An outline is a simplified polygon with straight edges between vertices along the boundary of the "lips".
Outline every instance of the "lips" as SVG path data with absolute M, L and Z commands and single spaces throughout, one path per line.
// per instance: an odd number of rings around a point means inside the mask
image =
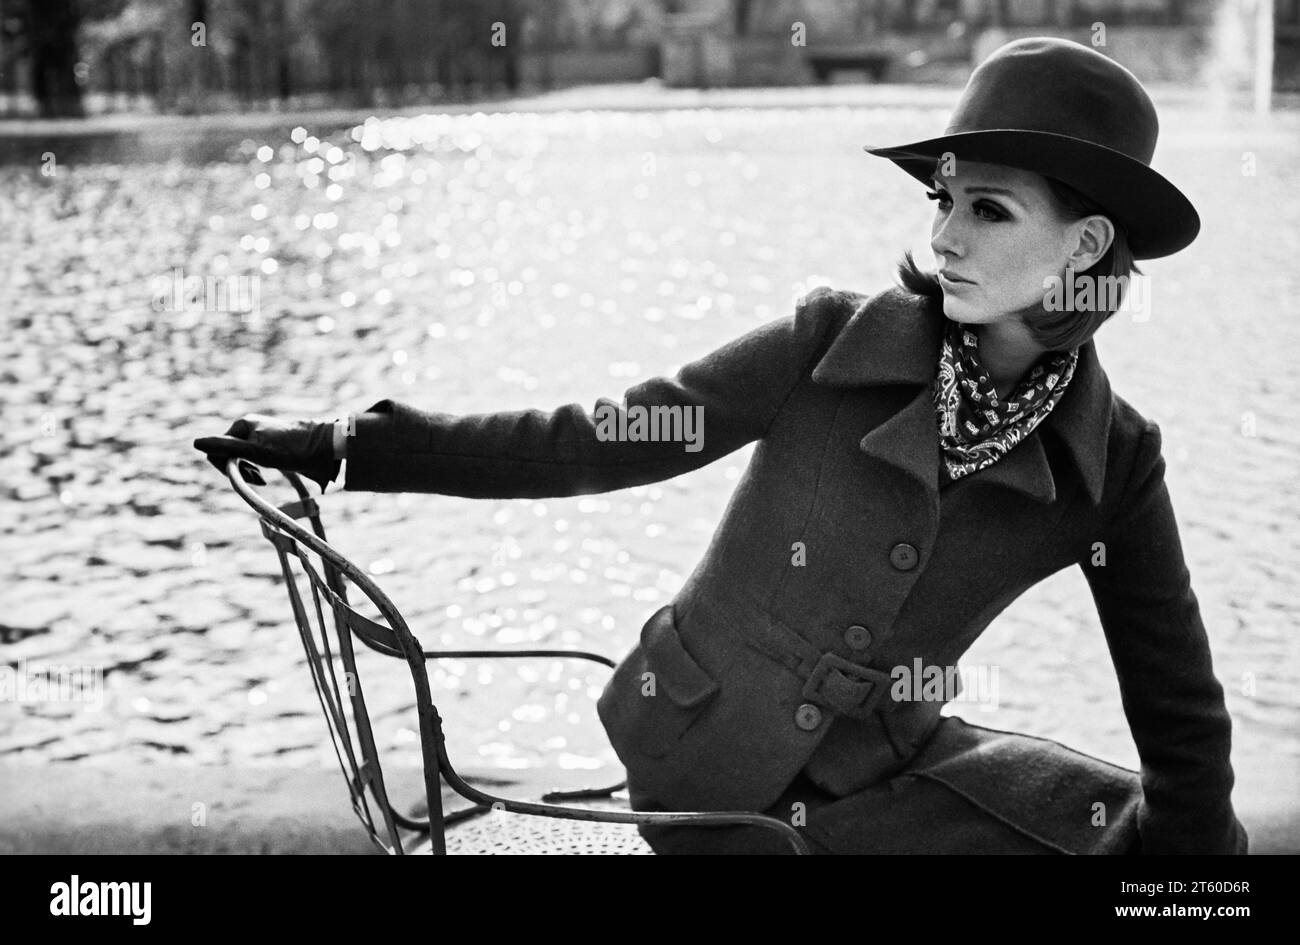
M 939 275 L 951 282 L 959 283 L 974 284 L 972 280 L 960 276 L 946 270 L 940 270 Z

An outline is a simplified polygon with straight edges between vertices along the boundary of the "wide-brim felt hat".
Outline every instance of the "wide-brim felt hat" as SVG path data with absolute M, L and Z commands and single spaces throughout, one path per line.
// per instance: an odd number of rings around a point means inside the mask
M 1058 179 L 1095 201 L 1124 232 L 1136 260 L 1164 257 L 1190 245 L 1200 230 L 1200 217 L 1188 197 L 1150 166 L 1159 130 L 1155 107 L 1138 79 L 1123 66 L 1089 46 L 1054 37 L 1030 37 L 1012 41 L 996 49 L 972 72 L 943 135 L 899 146 L 864 146 L 870 154 L 890 159 L 917 180 L 931 187 L 937 159 L 948 154 L 963 160 L 1007 165 Z

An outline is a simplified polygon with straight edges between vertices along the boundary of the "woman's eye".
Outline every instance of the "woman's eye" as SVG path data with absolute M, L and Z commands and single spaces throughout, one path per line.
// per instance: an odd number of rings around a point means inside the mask
M 974 211 L 979 218 L 989 222 L 1001 220 L 1006 218 L 1006 214 L 994 205 L 983 201 L 977 201 L 973 208 Z M 939 202 L 941 210 L 951 203 L 951 197 L 945 192 L 931 190 L 926 193 L 927 199 Z

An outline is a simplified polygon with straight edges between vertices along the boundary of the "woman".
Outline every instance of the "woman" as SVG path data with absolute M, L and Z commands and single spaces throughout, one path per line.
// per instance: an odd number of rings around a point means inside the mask
M 870 296 L 820 287 L 800 301 L 793 316 L 767 324 L 680 370 L 629 389 L 625 403 L 456 417 L 383 401 L 356 420 L 355 427 L 244 417 L 225 436 L 195 442 L 213 456 L 240 455 L 330 481 L 347 455 L 347 490 L 432 492 L 471 497 L 546 497 L 605 491 L 667 479 L 759 441 L 705 557 L 672 603 L 652 615 L 599 701 L 599 714 L 627 773 L 637 809 L 750 809 L 789 819 L 823 852 L 1245 853 L 1246 836 L 1231 806 L 1230 727 L 1166 489 L 1159 428 L 1110 391 L 1091 336 L 1120 304 L 1049 306 L 1048 286 L 1130 275 L 1135 260 L 1169 255 L 1194 240 L 1200 222 L 1188 199 L 1149 166 L 1156 138 L 1156 112 L 1131 73 L 1091 48 L 1054 38 L 1031 38 L 1005 44 L 974 71 L 944 136 L 897 148 L 872 149 L 927 185 L 937 205 L 931 240 L 940 273 L 927 276 L 906 256 L 901 286 Z M 1081 567 L 1093 593 L 1142 765 L 1140 775 L 1039 738 L 975 726 L 939 711 L 956 693 L 956 662 L 997 614 L 1034 583 L 1072 564 Z M 757 828 L 674 828 L 643 830 L 657 851 L 767 852 L 781 844 Z M 702 411 L 704 438 L 689 451 L 668 439 L 615 435 L 604 419 L 673 408 Z

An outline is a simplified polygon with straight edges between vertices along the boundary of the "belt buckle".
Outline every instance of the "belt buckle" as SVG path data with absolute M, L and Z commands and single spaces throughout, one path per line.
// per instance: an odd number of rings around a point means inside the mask
M 868 718 L 882 695 L 888 688 L 889 676 L 880 671 L 856 664 L 833 653 L 828 652 L 822 654 L 809 675 L 802 690 L 802 697 L 846 716 L 861 719 Z

